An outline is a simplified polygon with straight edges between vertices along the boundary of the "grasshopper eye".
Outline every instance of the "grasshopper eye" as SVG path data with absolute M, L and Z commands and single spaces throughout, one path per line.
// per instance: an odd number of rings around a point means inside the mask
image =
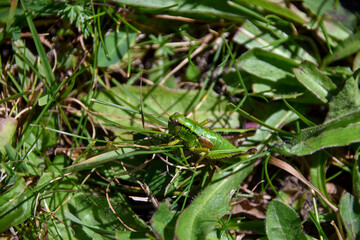
M 179 123 L 177 119 L 173 119 L 172 122 L 173 125 L 175 126 L 179 125 Z

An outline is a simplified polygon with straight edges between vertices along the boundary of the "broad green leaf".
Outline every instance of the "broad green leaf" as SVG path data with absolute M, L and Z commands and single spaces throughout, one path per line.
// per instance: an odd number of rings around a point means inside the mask
M 99 238 L 99 236 L 102 236 L 107 238 L 114 239 L 115 237 L 115 231 L 111 231 L 107 230 L 97 227 L 89 225 L 88 225 L 71 213 L 67 211 L 65 211 L 65 217 L 75 223 L 83 226 L 93 231 L 92 233 L 86 229 L 83 229 L 85 232 L 92 236 L 92 238 Z M 87 209 L 86 208 L 84 212 L 86 212 Z M 81 236 L 76 236 L 78 237 L 82 236 L 80 235 Z M 83 213 L 82 213 L 83 215 L 85 214 Z M 97 235 L 100 234 L 102 235 Z
M 304 24 L 305 20 L 299 16 L 293 11 L 287 8 L 282 5 L 276 3 L 276 2 L 264 0 L 236 0 L 236 2 L 239 2 L 245 4 L 253 4 L 277 15 L 285 18 L 292 21 L 300 24 Z
M 43 188 L 44 186 L 48 185 L 46 190 L 55 193 L 45 195 L 41 202 L 42 206 L 53 211 L 63 204 L 66 199 L 70 200 L 55 214 L 56 218 L 62 221 L 48 221 L 47 224 L 50 238 L 60 238 L 60 234 L 63 239 L 74 239 L 75 237 L 79 239 L 86 239 L 90 236 L 96 239 L 103 239 L 102 235 L 114 239 L 115 235 L 118 230 L 133 229 L 132 231 L 151 232 L 145 222 L 136 215 L 122 195 L 118 192 L 110 192 L 109 199 L 112 207 L 116 214 L 109 208 L 109 203 L 104 194 L 89 194 L 92 189 L 84 185 L 81 193 L 73 194 L 74 188 L 77 188 L 77 180 L 74 175 L 59 179 L 52 184 L 48 184 L 49 176 L 43 179 L 39 188 Z M 67 231 L 69 226 L 75 231 L 76 235 L 71 231 Z M 61 158 L 57 164 L 61 165 Z M 58 167 L 52 166 L 53 170 Z
M 253 75 L 258 77 L 264 79 L 275 82 L 282 80 L 287 80 L 286 84 L 288 85 L 299 86 L 292 73 L 291 69 L 297 66 L 298 64 L 292 60 L 270 52 L 260 49 L 254 48 L 241 56 L 238 61 L 238 67 Z
M 3 162 L 3 166 L 6 168 L 12 168 L 14 172 L 15 172 L 21 176 L 40 176 L 41 172 L 40 167 L 42 168 L 45 167 L 44 160 L 36 155 L 34 152 L 30 152 L 23 160 L 19 161 L 20 157 L 20 154 L 16 152 L 14 148 L 10 145 L 9 144 L 5 146 L 7 156 L 10 161 Z
M 329 41 L 332 47 L 334 47 L 338 45 L 338 41 L 342 41 L 346 39 L 354 33 L 352 32 L 342 24 L 332 19 L 324 19 L 323 22 L 328 35 L 331 36 L 330 41 Z M 325 37 L 322 31 L 318 31 L 318 35 L 325 40 Z
M 321 125 L 304 129 L 292 140 L 287 143 L 285 143 L 278 149 L 282 154 L 302 156 L 311 154 L 319 150 L 331 147 L 342 146 L 348 145 L 356 142 L 360 142 L 360 111 L 354 112 L 339 118 L 332 120 Z
M 65 155 L 57 154 L 52 161 L 47 163 L 47 167 L 45 171 L 41 176 L 37 183 L 35 190 L 37 191 L 41 191 L 48 186 L 51 187 L 51 181 L 63 175 L 63 169 L 67 164 L 67 158 Z
M 325 66 L 335 61 L 342 59 L 355 53 L 360 50 L 360 32 L 351 35 L 346 39 L 338 44 L 338 45 L 333 51 L 333 53 L 329 53 L 323 60 L 322 66 Z
M 33 211 L 35 196 L 37 195 L 32 194 L 31 190 L 27 187 L 24 179 L 19 177 L 12 188 L 8 190 L 0 195 L 0 233 L 6 230 L 10 227 L 14 226 L 21 223 L 30 217 Z
M 356 14 L 353 12 L 343 7 L 343 2 L 334 0 L 321 1 L 305 0 L 303 2 L 304 7 L 308 8 L 314 14 L 319 17 L 321 17 L 325 14 L 329 15 L 323 19 L 327 19 L 330 17 L 329 16 L 340 20 L 345 26 L 353 28 L 356 23 Z M 332 31 L 334 32 L 330 31 L 335 29 L 329 29 L 327 28 L 329 35 L 334 35 L 338 32 L 336 31 Z
M 240 222 L 235 219 L 233 219 L 232 222 L 228 223 L 227 226 L 229 229 L 237 231 L 250 231 L 258 233 L 256 234 L 266 235 L 265 228 L 265 221 L 263 220 L 256 220 L 242 221 Z
M 275 100 L 286 99 L 303 99 L 306 93 L 304 94 L 305 88 L 304 90 L 297 88 L 292 87 L 290 88 L 286 88 L 286 85 L 283 85 L 266 81 L 260 80 L 255 77 L 251 80 L 254 80 L 254 84 L 253 82 L 252 87 L 254 93 L 262 93 L 267 97 L 271 98 Z M 297 90 L 302 90 L 301 92 Z
M 312 13 L 315 14 L 320 17 L 321 16 L 326 13 L 328 13 L 334 10 L 335 4 L 335 0 L 329 0 L 324 2 L 308 0 L 304 0 L 303 2 L 304 6 L 311 10 Z
M 41 105 L 41 107 L 46 105 L 49 101 L 51 97 L 51 95 L 49 94 L 44 94 L 39 98 L 38 103 L 40 107 Z
M 40 192 L 42 197 L 39 200 L 38 204 L 40 208 L 45 209 L 53 214 L 60 205 L 62 207 L 54 214 L 56 220 L 53 221 L 47 218 L 43 218 L 46 223 L 49 239 L 57 239 L 61 238 L 65 240 L 74 239 L 74 234 L 72 231 L 68 231 L 70 226 L 76 232 L 78 238 L 86 236 L 81 227 L 72 225 L 71 221 L 66 218 L 64 214 L 69 209 L 69 203 L 74 196 L 76 196 L 75 192 L 79 189 L 80 184 L 76 174 L 58 178 L 63 175 L 62 169 L 65 164 L 67 164 L 68 158 L 63 155 L 58 155 L 53 161 L 55 162 L 49 162 L 49 167 L 40 179 L 35 189 L 36 191 Z M 86 192 L 86 185 L 82 187 L 82 193 Z M 89 197 L 86 201 L 90 201 Z M 78 206 L 80 210 L 82 206 Z M 63 204 L 65 200 L 66 204 Z
M 5 148 L 6 144 L 11 144 L 15 133 L 16 131 L 17 124 L 17 120 L 9 117 L 7 118 L 0 118 L 0 152 L 3 154 L 5 154 Z
M 206 240 L 227 240 L 234 239 L 234 236 L 229 232 L 225 231 L 222 229 L 216 229 L 212 231 L 206 236 Z
M 138 217 L 132 210 L 127 202 L 121 194 L 111 194 L 110 202 L 112 207 L 116 214 L 113 213 L 105 196 L 92 196 L 94 195 L 87 196 L 82 193 L 74 196 L 69 203 L 69 211 L 67 216 L 76 215 L 81 222 L 81 224 L 93 231 L 99 233 L 107 233 L 115 235 L 115 231 L 120 228 L 126 229 L 132 229 L 135 231 L 148 232 L 149 230 L 145 222 Z M 121 220 L 120 222 L 117 216 L 118 216 Z M 69 220 L 74 221 L 74 218 Z M 127 227 L 125 228 L 124 223 Z
M 360 90 L 358 86 L 357 80 L 352 77 L 348 79 L 347 79 L 344 86 L 340 92 L 332 99 L 329 105 L 329 111 L 327 116 L 327 120 L 330 120 L 344 115 L 354 111 L 358 111 L 360 108 Z
M 353 63 L 353 66 L 352 67 L 353 71 L 357 71 L 355 70 L 360 69 L 360 50 L 355 56 Z
M 149 234 L 140 232 L 122 231 L 117 231 L 116 234 L 116 239 L 127 240 L 149 240 Z
M 310 61 L 316 63 L 316 59 L 303 49 L 301 46 L 289 43 L 285 45 L 286 44 L 276 44 L 280 41 L 286 40 L 289 38 L 288 34 L 273 26 L 265 24 L 267 23 L 256 22 L 256 25 L 252 22 L 250 20 L 246 20 L 244 24 L 239 28 L 233 39 L 236 43 L 240 44 L 244 44 L 247 49 L 260 48 L 278 55 L 282 56 L 286 58 L 290 58 L 294 60 L 299 63 L 305 60 Z
M 252 170 L 252 165 L 246 165 L 242 164 L 233 172 L 217 172 L 214 176 L 212 182 L 205 189 L 191 204 L 191 205 L 182 212 L 177 221 L 175 233 L 177 239 L 181 240 L 204 239 L 209 232 L 218 224 L 218 218 L 220 218 L 229 211 L 229 202 L 233 193 L 239 186 L 245 177 L 246 178 Z
M 223 18 L 232 19 L 238 21 L 243 20 L 238 16 L 242 16 L 251 17 L 248 13 L 240 10 L 236 8 L 229 6 L 226 1 L 220 1 L 204 0 L 200 2 L 191 2 L 184 0 L 158 0 L 144 1 L 122 0 L 116 0 L 115 2 L 124 4 L 135 7 L 140 7 L 142 11 L 160 12 L 178 15 L 188 16 L 192 18 L 197 18 L 214 19 Z M 250 11 L 252 10 L 248 9 Z
M 30 152 L 26 157 L 18 166 L 17 172 L 23 176 L 41 176 L 42 172 L 45 167 L 45 163 L 44 159 L 40 157 L 36 154 L 34 152 Z
M 169 167 L 162 161 L 157 161 L 148 166 L 147 170 L 142 177 L 143 181 L 149 188 L 154 195 L 159 195 L 164 196 L 166 190 L 167 194 L 169 194 L 173 188 L 171 187 L 172 185 L 166 189 L 166 188 L 163 187 L 168 185 L 172 178 L 170 175 L 166 174 L 161 174 L 165 171 L 167 171 L 167 167 Z
M 122 224 L 125 225 L 128 230 L 131 229 L 138 232 L 150 232 L 150 226 L 141 218 L 135 213 L 132 207 L 132 206 L 127 200 L 121 193 L 117 192 L 118 193 L 114 193 L 112 199 L 111 203 L 114 208 L 116 215 L 120 217 L 121 220 L 122 218 Z M 115 216 L 112 212 L 107 214 L 111 214 L 113 220 L 116 216 Z M 106 203 L 106 207 L 104 204 L 104 209 L 109 206 L 108 205 L 107 201 Z M 106 199 L 103 197 L 102 202 Z M 108 215 L 103 217 L 108 218 Z
M 274 200 L 269 203 L 266 215 L 266 230 L 267 236 L 269 240 L 283 240 L 281 239 L 288 240 L 298 240 L 302 239 L 306 240 L 307 239 L 305 235 L 302 231 L 301 221 L 296 213 L 293 209 L 289 207 L 279 200 Z
M 112 32 L 104 37 L 104 43 L 107 51 L 107 55 L 103 46 L 104 45 L 99 45 L 98 60 L 98 65 L 101 67 L 109 66 L 118 62 L 126 55 L 130 47 L 135 43 L 136 33 L 130 32 L 132 33 L 128 33 L 121 31 L 117 31 L 119 32 Z
M 51 147 L 57 144 L 58 144 L 58 142 L 57 133 L 53 132 L 50 131 L 41 127 L 34 127 L 30 129 L 29 130 L 29 136 L 25 144 L 25 146 L 29 147 L 30 149 L 35 143 L 37 147 L 37 148 L 41 150 L 42 151 L 46 151 Z M 47 125 L 45 126 L 51 128 L 56 128 L 57 120 L 57 116 L 50 114 L 47 111 L 43 116 L 45 120 L 46 118 L 46 123 L 41 124 L 43 125 Z
M 352 77 L 354 73 L 351 69 L 351 68 L 347 66 L 343 66 L 337 65 L 335 66 L 329 66 L 321 69 L 321 71 L 324 71 L 326 75 L 331 76 L 333 80 L 334 79 L 340 76 L 342 80 L 346 78 L 346 79 Z
M 264 92 L 263 95 L 275 98 L 294 98 L 302 95 L 307 91 L 296 79 L 291 69 L 299 65 L 291 59 L 260 49 L 254 48 L 241 56 L 238 60 L 238 68 L 252 75 L 250 79 L 253 83 L 253 92 Z M 303 98 L 308 101 L 311 99 Z
M 360 235 L 360 206 L 359 201 L 355 197 L 348 193 L 344 194 L 346 195 L 343 195 L 340 201 L 340 214 L 344 223 L 348 236 L 349 239 L 358 239 Z
M 168 203 L 161 203 L 152 218 L 151 221 L 152 226 L 156 233 L 158 239 L 168 240 L 172 240 L 174 236 L 175 227 L 176 219 L 176 212 L 170 210 L 170 207 Z
M 324 103 L 327 103 L 327 98 L 329 94 L 329 91 L 332 90 L 336 89 L 336 85 L 327 77 L 321 73 L 319 71 L 313 63 L 307 62 L 305 62 L 296 68 L 293 68 L 293 71 L 298 81 L 305 87 L 313 94 Z
M 319 37 L 321 39 L 325 42 L 330 44 L 331 47 L 335 47 L 338 45 L 338 41 L 343 41 L 354 33 L 348 29 L 355 30 L 356 22 L 356 16 L 348 10 L 342 6 L 342 2 L 335 0 L 329 0 L 321 2 L 322 1 L 304 0 L 304 6 L 310 10 L 316 16 L 316 20 L 308 22 L 307 25 L 314 29 Z M 320 30 L 319 24 L 323 24 L 324 29 Z M 330 37 L 326 38 L 325 34 Z
M 197 82 L 199 81 L 201 76 L 201 72 L 198 68 L 191 65 L 189 65 L 186 69 L 185 76 L 187 80 L 193 82 Z
M 107 114 L 106 119 L 97 118 L 106 126 L 111 124 L 105 120 L 111 120 L 121 126 L 125 127 L 129 126 L 142 128 L 141 123 L 141 117 L 139 113 L 140 107 L 140 88 L 137 86 L 121 85 L 121 88 L 114 88 L 101 92 L 96 96 L 96 100 L 100 100 L 106 102 L 111 103 L 130 108 L 136 111 L 127 111 L 127 110 L 96 103 L 93 106 L 93 110 L 96 112 Z M 142 87 L 143 103 L 144 113 L 153 115 L 153 119 L 147 119 L 147 123 L 157 123 L 162 122 L 162 126 L 167 126 L 167 117 L 161 117 L 164 113 L 150 95 L 154 96 L 159 105 L 167 111 L 169 115 L 177 112 L 186 114 L 192 111 L 190 108 L 200 92 L 196 90 L 170 89 L 159 86 L 155 88 L 149 87 Z M 213 120 L 212 128 L 225 127 L 217 121 L 220 115 L 228 114 L 226 127 L 234 128 L 239 126 L 239 114 L 235 113 L 230 115 L 230 111 L 227 105 L 228 101 L 215 93 L 210 92 L 200 106 L 191 117 L 195 119 L 199 122 L 206 120 Z M 112 126 L 113 128 L 120 126 Z
M 276 128 L 293 121 L 299 118 L 298 117 L 297 115 L 291 111 L 280 109 L 279 110 L 270 115 L 265 121 L 265 123 Z M 266 141 L 271 137 L 272 133 L 268 128 L 261 126 L 261 127 L 257 129 L 256 134 L 253 136 L 248 138 L 249 141 L 261 142 L 265 142 Z

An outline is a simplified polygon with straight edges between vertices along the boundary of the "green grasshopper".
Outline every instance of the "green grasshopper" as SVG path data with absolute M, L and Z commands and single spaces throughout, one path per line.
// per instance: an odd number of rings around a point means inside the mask
M 189 149 L 190 151 L 199 153 L 201 156 L 197 163 L 201 161 L 205 158 L 213 160 L 220 160 L 224 159 L 240 157 L 244 155 L 254 154 L 254 148 L 243 149 L 239 149 L 224 137 L 210 129 L 204 127 L 202 123 L 199 123 L 178 113 L 175 113 L 169 117 L 168 126 L 169 133 L 179 139 L 173 141 L 168 144 L 173 145 L 179 143 L 181 139 Z

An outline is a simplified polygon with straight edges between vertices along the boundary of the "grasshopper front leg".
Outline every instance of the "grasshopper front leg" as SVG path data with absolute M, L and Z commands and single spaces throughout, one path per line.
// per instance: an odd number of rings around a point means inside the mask
M 168 143 L 167 145 L 172 146 L 173 146 L 179 143 L 180 141 L 181 140 L 177 139 L 175 140 L 174 140 Z
M 202 148 L 191 146 L 192 144 L 189 145 L 189 149 L 191 152 L 195 152 L 200 154 L 201 156 L 199 160 L 197 161 L 196 165 L 198 165 L 203 159 L 207 157 L 207 156 L 210 152 L 210 148 L 202 147 Z M 167 145 L 172 146 L 176 145 L 177 144 L 181 141 L 179 138 L 168 143 Z
M 200 159 L 196 162 L 196 166 L 205 158 L 208 156 L 211 151 L 209 148 L 196 148 L 192 147 L 194 148 L 190 148 L 190 151 L 198 153 L 201 155 Z

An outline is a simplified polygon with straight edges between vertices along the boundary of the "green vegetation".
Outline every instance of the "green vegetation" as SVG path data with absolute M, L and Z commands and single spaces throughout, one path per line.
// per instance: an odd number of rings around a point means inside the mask
M 40 239 L 234 239 L 241 237 L 253 239 L 358 239 L 360 235 L 360 59 L 359 4 L 333 0 L 323 1 L 305 0 L 301 1 L 239 0 L 232 1 L 138 0 L 90 1 L 7 0 L 0 2 L 0 157 L 0 234 L 1 238 Z M 196 121 L 192 126 L 209 128 L 197 130 L 176 127 L 171 135 L 168 130 L 168 118 L 176 112 Z M 219 133 L 237 148 L 218 146 L 212 150 L 211 136 L 221 139 L 215 132 Z M 181 132 L 182 139 L 177 138 L 175 131 Z

